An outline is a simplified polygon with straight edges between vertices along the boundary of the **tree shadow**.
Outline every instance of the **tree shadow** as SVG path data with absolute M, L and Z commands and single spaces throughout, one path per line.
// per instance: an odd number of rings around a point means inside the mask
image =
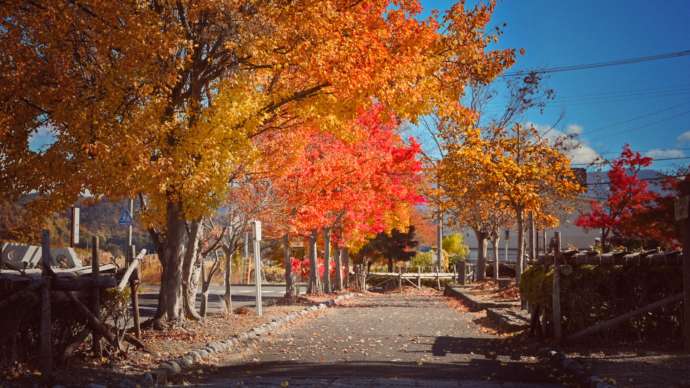
M 324 362 L 283 361 L 258 362 L 218 367 L 201 366 L 186 373 L 177 380 L 185 381 L 193 385 L 206 381 L 204 377 L 213 372 L 215 381 L 230 378 L 240 378 L 244 380 L 255 378 L 268 378 L 277 377 L 287 379 L 326 379 L 361 378 L 394 379 L 399 378 L 423 380 L 490 380 L 533 383 L 556 382 L 553 378 L 523 363 L 501 363 L 495 360 L 471 359 L 465 362 L 458 361 L 449 363 L 427 362 L 359 361 L 347 361 L 330 363 Z

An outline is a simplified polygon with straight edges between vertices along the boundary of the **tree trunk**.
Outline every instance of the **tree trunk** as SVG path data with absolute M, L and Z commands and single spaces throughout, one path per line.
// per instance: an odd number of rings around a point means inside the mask
M 197 320 L 202 318 L 196 311 L 196 295 L 198 290 L 200 269 L 203 264 L 203 260 L 199 254 L 199 244 L 202 233 L 202 228 L 201 221 L 194 221 L 190 223 L 189 232 L 182 270 L 183 305 L 186 318 Z
M 343 257 L 344 253 L 344 249 L 340 247 L 336 250 L 335 259 L 335 279 L 334 290 L 339 291 L 343 289 L 342 266 Z
M 210 271 L 206 275 L 206 271 L 203 265 L 203 257 L 202 259 L 202 263 L 200 271 L 201 272 L 202 288 L 202 295 L 199 315 L 203 318 L 205 318 L 207 314 L 208 304 L 208 297 L 211 280 L 212 274 Z
M 307 292 L 310 294 L 316 294 L 320 292 L 319 277 L 318 273 L 317 252 L 317 232 L 315 229 L 310 236 L 309 241 L 309 254 L 310 268 L 308 288 Z
M 479 230 L 475 230 L 475 234 L 478 242 L 478 255 L 476 275 L 477 280 L 484 280 L 486 271 L 486 262 L 487 246 L 486 241 L 487 237 L 487 233 Z
M 330 258 L 331 254 L 330 239 L 330 228 L 324 228 L 324 263 L 323 286 L 323 291 L 326 293 L 331 293 L 332 291 L 330 277 Z
M 159 257 L 162 267 L 161 284 L 159 294 L 159 299 L 158 310 L 156 314 L 156 320 L 160 320 L 164 318 L 172 322 L 179 320 L 182 312 L 182 265 L 184 260 L 185 248 L 185 239 L 186 235 L 185 222 L 181 208 L 179 204 L 172 201 L 168 201 L 166 211 L 166 231 L 163 238 L 159 240 Z
M 500 246 L 500 237 L 495 237 L 492 241 L 493 246 L 494 262 L 494 277 L 495 279 L 499 279 L 500 273 L 499 252 Z
M 349 283 L 350 263 L 349 251 L 347 248 L 343 248 L 344 262 L 345 270 L 344 279 L 344 286 L 346 289 L 350 287 Z
M 294 278 L 292 272 L 292 266 L 290 258 L 290 248 L 289 237 L 287 233 L 283 236 L 283 240 L 285 271 L 285 277 L 286 285 L 285 298 L 291 302 L 293 301 L 295 295 L 294 284 Z
M 225 290 L 223 298 L 223 301 L 227 314 L 233 314 L 232 297 L 232 289 L 231 285 L 232 271 L 232 257 L 233 251 L 223 245 L 225 265 L 224 282 Z
M 516 282 L 518 286 L 520 283 L 521 275 L 524 270 L 524 229 L 523 210 L 519 207 L 516 212 L 517 224 L 517 232 L 518 236 L 517 247 L 516 270 Z
M 388 272 L 391 273 L 394 271 L 393 265 L 394 263 L 392 258 L 388 258 Z

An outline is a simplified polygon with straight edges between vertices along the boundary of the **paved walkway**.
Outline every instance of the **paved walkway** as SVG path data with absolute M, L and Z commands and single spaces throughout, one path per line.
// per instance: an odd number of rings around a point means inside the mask
M 524 355 L 520 348 L 506 340 L 481 330 L 474 314 L 459 312 L 449 307 L 445 298 L 438 296 L 406 296 L 392 294 L 360 297 L 346 305 L 331 309 L 320 316 L 279 334 L 271 342 L 262 344 L 259 350 L 234 361 L 226 360 L 204 374 L 204 381 L 191 381 L 205 386 L 306 387 L 496 387 L 536 387 L 559 386 L 558 382 L 531 357 Z

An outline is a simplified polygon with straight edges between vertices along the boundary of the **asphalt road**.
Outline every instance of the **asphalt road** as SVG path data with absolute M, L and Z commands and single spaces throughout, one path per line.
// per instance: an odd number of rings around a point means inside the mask
M 190 384 L 211 387 L 251 386 L 256 387 L 520 387 L 551 387 L 560 385 L 545 367 L 512 340 L 490 334 L 479 325 L 475 314 L 460 312 L 448 306 L 446 299 L 438 296 L 403 296 L 394 294 L 361 297 L 279 333 L 270 342 L 262 344 L 260 349 L 242 356 L 220 361 Z
M 158 298 L 158 291 L 159 287 L 154 285 L 143 285 L 140 289 L 139 296 L 140 312 L 141 316 L 146 318 L 153 317 L 156 311 Z M 233 308 L 237 308 L 242 306 L 255 307 L 255 285 L 232 285 L 232 296 Z M 219 314 L 223 312 L 222 307 L 222 295 L 225 293 L 224 286 L 211 286 L 209 298 L 209 314 Z M 285 290 L 285 285 L 272 285 L 264 284 L 262 287 L 262 297 L 265 306 L 271 303 L 284 296 Z M 197 298 L 197 310 L 201 303 L 200 294 Z M 297 288 L 302 292 L 306 289 L 304 285 Z

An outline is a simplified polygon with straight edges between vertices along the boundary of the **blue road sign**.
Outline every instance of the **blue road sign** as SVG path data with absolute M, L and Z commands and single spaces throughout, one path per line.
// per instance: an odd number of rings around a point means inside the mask
M 128 210 L 123 208 L 124 209 L 121 209 L 120 217 L 118 223 L 121 225 L 132 225 L 133 221 L 131 215 Z

